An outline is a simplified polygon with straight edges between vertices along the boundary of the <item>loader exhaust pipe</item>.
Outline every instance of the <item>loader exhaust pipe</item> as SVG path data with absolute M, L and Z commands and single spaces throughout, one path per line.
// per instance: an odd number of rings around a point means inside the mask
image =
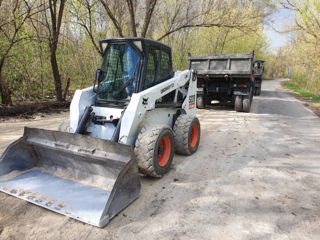
M 137 165 L 132 147 L 127 145 L 95 138 L 85 135 L 30 128 L 25 128 L 23 137 L 12 143 L 8 147 L 0 158 L 0 191 L 78 220 L 100 227 L 105 226 L 113 216 L 117 214 L 138 197 L 140 190 L 140 182 Z

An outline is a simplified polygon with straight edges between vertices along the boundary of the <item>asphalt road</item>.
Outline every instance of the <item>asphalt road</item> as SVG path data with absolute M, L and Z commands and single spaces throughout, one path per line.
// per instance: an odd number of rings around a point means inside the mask
M 198 111 L 202 129 L 201 143 L 198 152 L 192 156 L 186 157 L 176 155 L 170 173 L 160 179 L 142 178 L 142 189 L 140 197 L 111 221 L 105 228 L 101 229 L 84 224 L 4 194 L 0 192 L 0 239 L 320 239 L 320 119 L 309 110 L 299 101 L 287 94 L 281 87 L 278 80 L 263 81 L 263 90 L 261 96 L 255 97 L 251 113 L 236 113 L 231 107 L 213 106 L 208 109 Z M 68 113 L 44 115 L 32 120 L 10 119 L 0 123 L 0 151 L 3 151 L 8 144 L 20 136 L 24 125 L 43 128 L 55 129 L 67 117 Z

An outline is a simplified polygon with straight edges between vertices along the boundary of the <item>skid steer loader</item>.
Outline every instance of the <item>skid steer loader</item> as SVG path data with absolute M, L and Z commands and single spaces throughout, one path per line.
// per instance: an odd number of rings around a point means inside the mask
M 169 171 L 174 152 L 189 155 L 197 150 L 200 139 L 200 125 L 196 115 L 196 77 L 191 70 L 172 72 L 171 48 L 161 43 L 143 38 L 129 38 L 127 39 L 109 39 L 100 41 L 100 46 L 103 53 L 101 69 L 97 69 L 94 86 L 86 89 L 76 91 L 70 106 L 70 124 L 66 132 L 26 128 L 22 137 L 8 146 L 0 159 L 0 191 L 78 220 L 101 227 L 138 197 L 140 190 L 140 180 L 139 173 L 159 178 Z

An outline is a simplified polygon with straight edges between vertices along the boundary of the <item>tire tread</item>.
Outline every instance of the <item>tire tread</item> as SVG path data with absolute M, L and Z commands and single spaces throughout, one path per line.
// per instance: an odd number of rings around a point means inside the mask
M 135 148 L 134 150 L 138 165 L 139 171 L 142 174 L 148 176 L 156 177 L 159 178 L 163 176 L 161 175 L 156 173 L 155 169 L 153 165 L 153 158 L 155 143 L 162 130 L 165 127 L 161 125 L 157 126 L 153 126 L 152 128 L 142 127 L 136 141 Z
M 175 142 L 175 152 L 180 154 L 187 155 L 191 155 L 193 152 L 190 151 L 189 146 L 189 134 L 190 126 L 192 122 L 195 118 L 194 116 L 190 116 L 183 114 L 177 118 L 177 119 L 174 125 L 174 129 L 175 138 L 174 136 Z

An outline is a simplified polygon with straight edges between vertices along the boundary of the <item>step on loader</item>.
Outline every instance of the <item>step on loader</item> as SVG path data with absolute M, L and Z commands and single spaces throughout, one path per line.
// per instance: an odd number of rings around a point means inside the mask
M 94 226 L 103 227 L 116 215 L 138 197 L 140 190 L 140 174 L 155 177 L 161 177 L 168 172 L 175 152 L 186 155 L 190 155 L 197 151 L 200 139 L 200 123 L 196 116 L 196 78 L 192 70 L 172 72 L 171 48 L 166 45 L 155 41 L 142 38 L 128 38 L 126 39 L 109 39 L 100 41 L 100 46 L 103 53 L 101 68 L 96 71 L 94 86 L 76 91 L 70 106 L 70 124 L 62 131 L 53 131 L 31 128 L 25 128 L 23 136 L 8 147 L 0 158 L 0 190 L 11 195 Z

